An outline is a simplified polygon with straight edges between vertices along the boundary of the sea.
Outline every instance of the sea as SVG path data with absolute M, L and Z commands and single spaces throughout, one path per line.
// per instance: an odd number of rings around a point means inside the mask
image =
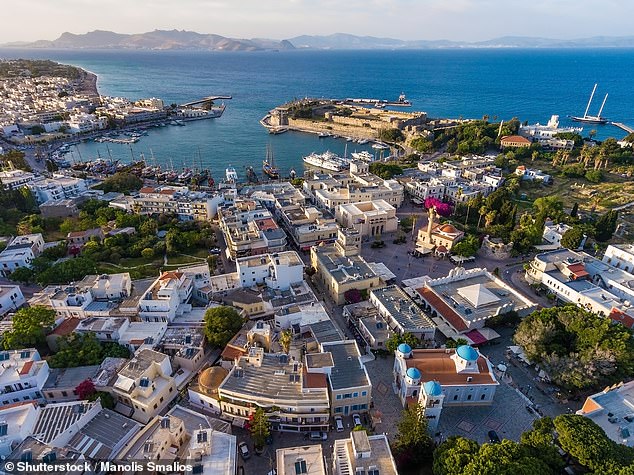
M 296 98 L 372 98 L 395 100 L 403 92 L 412 103 L 411 111 L 424 111 L 432 118 L 481 118 L 486 115 L 491 120 L 508 120 L 516 116 L 522 121 L 546 123 L 552 114 L 559 114 L 562 125 L 573 125 L 566 117 L 583 114 L 594 84 L 599 84 L 589 113 L 596 114 L 605 94 L 610 93 L 602 115 L 634 127 L 634 49 L 461 49 L 393 51 L 309 51 L 223 52 L 0 49 L 0 58 L 44 58 L 81 67 L 98 75 L 98 88 L 101 94 L 133 99 L 159 97 L 167 104 L 182 103 L 213 95 L 231 95 L 222 118 L 190 122 L 184 127 L 172 126 L 150 129 L 147 136 L 131 146 L 126 145 L 86 142 L 72 148 L 71 159 L 86 160 L 110 156 L 123 162 L 150 156 L 159 164 L 180 168 L 197 166 L 201 162 L 218 179 L 224 176 L 226 167 L 233 166 L 243 178 L 249 165 L 261 176 L 261 164 L 269 147 L 284 175 L 294 168 L 300 175 L 303 168 L 302 157 L 312 152 L 332 151 L 341 155 L 358 150 L 374 151 L 365 145 L 298 132 L 270 135 L 258 122 L 273 107 Z M 621 137 L 627 134 L 611 125 L 585 125 L 583 136 L 596 129 L 596 138 Z

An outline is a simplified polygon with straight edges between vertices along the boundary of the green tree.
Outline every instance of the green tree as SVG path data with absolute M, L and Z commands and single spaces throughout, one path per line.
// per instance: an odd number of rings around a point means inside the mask
M 452 254 L 460 256 L 467 257 L 475 256 L 480 246 L 480 242 L 477 236 L 473 235 L 467 235 L 464 239 L 453 246 L 451 250 Z
M 449 338 L 445 343 L 446 348 L 456 348 L 460 346 L 467 345 L 468 345 L 468 341 L 467 340 L 463 338 L 459 338 L 455 340 L 453 338 Z
M 90 396 L 88 398 L 89 401 L 95 401 L 99 398 L 101 402 L 102 408 L 109 409 L 114 409 L 115 405 L 115 401 L 112 395 L 107 392 L 99 391 L 94 393 Z
M 25 267 L 21 267 L 14 270 L 9 276 L 12 281 L 21 283 L 26 284 L 33 282 L 34 277 L 34 273 L 32 269 Z
M 462 475 L 466 466 L 477 456 L 479 449 L 479 445 L 476 441 L 462 437 L 456 436 L 451 436 L 436 448 L 433 454 L 433 471 L 434 475 Z
M 70 259 L 54 265 L 40 273 L 36 278 L 37 282 L 42 285 L 54 283 L 66 283 L 78 280 L 89 274 L 95 274 L 97 271 L 96 265 L 93 260 L 83 257 Z
M 404 409 L 397 427 L 398 430 L 392 448 L 399 470 L 418 466 L 424 461 L 432 457 L 433 443 L 428 431 L 427 419 L 425 418 L 423 409 L 420 405 L 416 404 Z
M 573 218 L 577 218 L 578 214 L 578 204 L 579 203 L 575 202 L 571 210 L 570 215 Z
M 229 341 L 240 329 L 244 323 L 244 320 L 234 308 L 226 306 L 219 306 L 207 310 L 205 314 L 205 325 L 204 329 L 207 340 L 212 346 L 219 347 L 224 347 Z
M 151 248 L 144 248 L 141 252 L 141 256 L 145 259 L 152 259 L 154 256 L 154 250 Z
M 256 449 L 261 449 L 265 446 L 266 440 L 270 434 L 270 423 L 266 414 L 262 408 L 258 407 L 254 413 L 253 412 L 249 418 L 249 430 Z
M 390 179 L 397 175 L 401 175 L 403 173 L 403 169 L 399 166 L 394 164 L 389 164 L 375 161 L 375 162 L 370 163 L 369 168 L 370 173 L 372 173 L 384 179 Z
M 95 187 L 102 190 L 107 193 L 110 192 L 128 193 L 139 190 L 143 185 L 143 180 L 134 174 L 123 172 L 116 172 L 115 174 L 107 178 L 99 185 Z
M 386 350 L 392 353 L 397 349 L 400 344 L 404 343 L 408 344 L 412 348 L 416 348 L 419 344 L 419 340 L 411 333 L 407 332 L 402 335 L 394 332 L 386 342 Z
M 634 370 L 634 343 L 632 339 L 632 330 L 622 325 L 615 325 L 608 319 L 569 304 L 561 307 L 541 309 L 524 318 L 515 332 L 514 341 L 523 348 L 528 358 L 542 367 L 556 384 L 571 389 L 580 389 L 600 387 L 620 381 Z
M 401 130 L 396 128 L 389 129 L 381 129 L 379 132 L 379 139 L 386 142 L 401 142 L 404 140 L 404 136 Z
M 3 334 L 3 345 L 4 349 L 19 349 L 31 347 L 43 344 L 45 340 L 46 331 L 54 324 L 56 313 L 53 309 L 42 306 L 35 306 L 33 307 L 23 308 L 17 311 L 13 318 L 13 328 Z
M 589 170 L 585 172 L 585 179 L 592 183 L 598 183 L 602 182 L 604 178 L 604 173 L 600 170 Z
M 279 340 L 280 344 L 282 347 L 284 352 L 287 353 L 290 351 L 291 344 L 293 337 L 292 330 L 288 329 L 281 332 Z
M 600 242 L 605 242 L 612 238 L 613 235 L 616 230 L 618 219 L 618 211 L 614 210 L 610 210 L 605 213 L 599 217 L 595 224 L 595 230 L 596 228 L 595 236 L 596 240 Z
M 584 238 L 584 229 L 580 226 L 574 226 L 566 231 L 563 235 L 561 239 L 561 246 L 573 250 L 578 249 L 582 242 Z
M 557 416 L 553 421 L 557 436 L 558 442 L 562 449 L 568 453 L 580 463 L 591 470 L 599 470 L 608 460 L 613 459 L 616 454 L 615 444 L 595 422 L 581 415 L 571 414 Z

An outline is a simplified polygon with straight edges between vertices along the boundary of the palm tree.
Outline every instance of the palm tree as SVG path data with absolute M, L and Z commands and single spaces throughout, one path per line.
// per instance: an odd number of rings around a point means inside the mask
M 479 217 L 477 225 L 477 229 L 481 228 L 480 227 L 482 217 L 487 214 L 488 210 L 486 206 L 482 206 L 479 210 Z
M 486 213 L 485 218 L 485 228 L 486 228 L 490 227 L 497 216 L 497 211 L 493 210 Z
M 289 329 L 282 331 L 279 341 L 282 347 L 284 352 L 287 353 L 290 351 L 291 344 L 293 337 L 292 331 Z

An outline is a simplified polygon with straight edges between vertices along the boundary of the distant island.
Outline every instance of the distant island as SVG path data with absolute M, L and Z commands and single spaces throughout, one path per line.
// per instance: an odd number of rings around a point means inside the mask
M 533 37 L 516 37 L 510 36 L 475 42 L 440 40 L 405 40 L 339 33 L 323 36 L 304 35 L 282 40 L 260 38 L 246 39 L 235 39 L 213 34 L 205 34 L 182 30 L 157 30 L 150 32 L 135 34 L 121 34 L 110 31 L 97 30 L 83 34 L 64 33 L 54 40 L 40 40 L 33 42 L 17 42 L 7 43 L 0 46 L 6 48 L 63 49 L 108 49 L 153 50 L 232 51 L 272 51 L 302 49 L 329 50 L 407 50 L 434 49 L 509 48 L 634 48 L 634 36 L 613 37 L 609 36 L 599 36 L 568 40 Z

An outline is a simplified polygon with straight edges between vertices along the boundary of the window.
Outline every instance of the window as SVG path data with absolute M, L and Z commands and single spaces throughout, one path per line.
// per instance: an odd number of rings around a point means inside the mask
M 481 400 L 484 400 L 486 396 L 487 395 L 483 394 L 481 396 Z
M 343 397 L 342 396 L 341 394 L 337 394 L 336 397 L 337 400 L 339 400 Z
M 335 413 L 341 413 L 342 411 L 342 407 L 336 407 L 335 409 Z
M 367 396 L 367 391 L 362 391 L 361 394 L 363 397 Z
M 62 391 L 62 395 L 63 397 L 67 397 L 67 393 L 66 391 Z
M 357 398 L 359 394 L 358 392 L 354 392 L 353 395 L 354 398 Z
M 471 400 L 472 399 L 472 395 L 470 393 L 467 397 L 467 400 Z
M 295 474 L 297 475 L 309 473 L 307 471 L 307 466 L 306 461 L 302 459 L 298 459 L 295 463 Z
M 453 399 L 454 401 L 458 399 L 458 395 L 454 395 Z

